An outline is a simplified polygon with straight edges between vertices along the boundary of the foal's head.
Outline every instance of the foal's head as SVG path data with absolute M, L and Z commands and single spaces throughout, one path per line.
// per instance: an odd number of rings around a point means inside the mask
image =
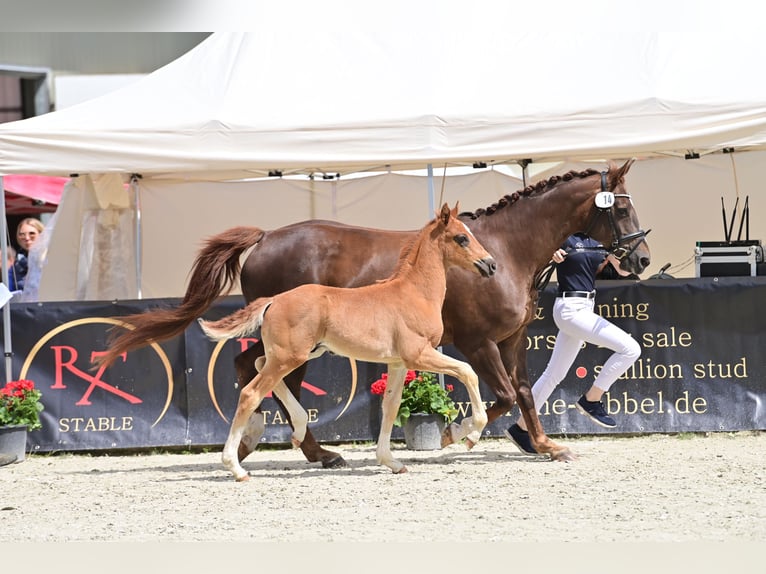
M 446 262 L 451 264 L 469 269 L 485 277 L 491 277 L 495 272 L 497 267 L 494 258 L 490 255 L 464 223 L 458 219 L 458 203 L 451 210 L 445 202 L 435 220 L 432 237 L 439 237 Z

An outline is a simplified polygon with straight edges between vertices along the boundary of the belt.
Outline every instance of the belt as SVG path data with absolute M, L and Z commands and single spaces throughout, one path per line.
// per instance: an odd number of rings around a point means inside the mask
M 578 298 L 595 299 L 595 290 L 590 292 L 584 291 L 566 291 L 562 292 L 559 296 L 565 298 L 574 297 Z

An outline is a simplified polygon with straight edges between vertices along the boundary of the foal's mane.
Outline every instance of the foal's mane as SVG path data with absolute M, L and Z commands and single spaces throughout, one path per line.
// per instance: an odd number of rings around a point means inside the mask
M 407 241 L 402 248 L 394 271 L 389 278 L 377 281 L 377 283 L 384 283 L 393 279 L 400 275 L 408 262 L 411 266 L 416 260 L 418 249 L 427 234 L 431 234 L 438 223 L 435 217 L 427 224 L 415 235 Z
M 586 178 L 601 173 L 591 168 L 581 171 L 572 170 L 562 175 L 553 175 L 547 180 L 542 180 L 533 185 L 528 186 L 524 189 L 504 196 L 497 202 L 486 208 L 480 208 L 473 212 L 464 212 L 459 215 L 472 219 L 476 219 L 482 216 L 490 216 L 497 212 L 497 211 L 514 203 L 522 197 L 527 197 L 533 194 L 541 194 L 555 187 L 562 182 L 567 182 L 577 178 Z

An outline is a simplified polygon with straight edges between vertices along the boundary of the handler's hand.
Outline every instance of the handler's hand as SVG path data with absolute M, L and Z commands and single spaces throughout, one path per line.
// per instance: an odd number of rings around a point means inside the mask
M 560 248 L 561 249 L 559 249 L 553 253 L 552 260 L 556 263 L 561 263 L 566 258 L 567 254 L 565 250 Z

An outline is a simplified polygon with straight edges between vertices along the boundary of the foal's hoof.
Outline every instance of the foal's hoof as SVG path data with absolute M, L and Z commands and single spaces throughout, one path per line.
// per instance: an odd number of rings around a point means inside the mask
M 236 482 L 246 482 L 250 480 L 250 476 L 249 474 L 245 474 L 245 475 L 236 478 Z
M 347 462 L 345 460 L 342 456 L 336 454 L 335 456 L 324 458 L 322 458 L 321 462 L 323 468 L 329 469 L 338 468 L 344 468 L 348 466 Z
M 472 440 L 468 438 L 466 438 L 465 441 L 465 443 L 467 450 L 471 450 L 477 443 Z
M 406 466 L 402 466 L 401 469 L 391 471 L 395 474 L 404 474 L 408 472 L 407 468 Z

